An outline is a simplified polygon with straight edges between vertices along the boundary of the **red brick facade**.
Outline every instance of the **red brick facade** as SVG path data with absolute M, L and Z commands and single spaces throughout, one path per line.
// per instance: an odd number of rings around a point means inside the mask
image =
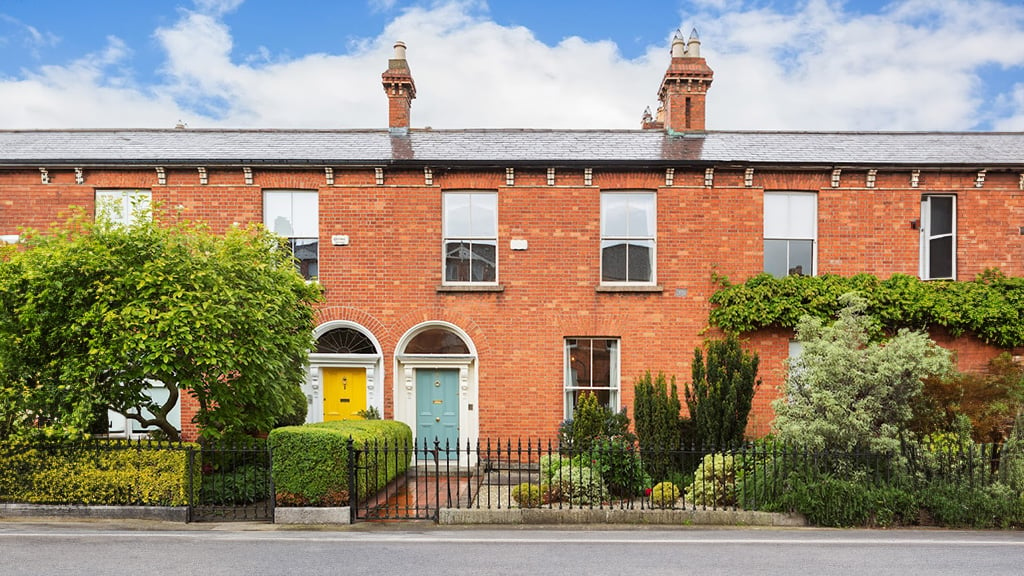
M 462 434 L 482 437 L 552 437 L 563 418 L 566 337 L 599 337 L 619 339 L 621 406 L 632 407 L 632 381 L 648 370 L 677 376 L 680 386 L 689 379 L 693 349 L 717 333 L 708 326 L 709 298 L 715 289 L 715 273 L 740 282 L 764 270 L 763 207 L 765 191 L 799 191 L 817 194 L 817 274 L 918 274 L 922 196 L 931 193 L 956 194 L 956 276 L 963 281 L 992 266 L 1014 276 L 1024 275 L 1024 196 L 1017 171 L 990 170 L 979 188 L 977 170 L 924 168 L 915 180 L 914 166 L 884 169 L 845 168 L 836 176 L 832 168 L 766 167 L 750 165 L 692 166 L 636 168 L 594 165 L 591 172 L 576 166 L 520 166 L 510 173 L 502 166 L 474 168 L 455 164 L 425 172 L 422 166 L 368 167 L 251 168 L 249 184 L 242 165 L 206 168 L 207 184 L 201 184 L 197 165 L 166 168 L 163 185 L 153 165 L 82 169 L 80 184 L 72 168 L 49 168 L 45 184 L 37 168 L 0 168 L 0 234 L 17 234 L 21 227 L 44 228 L 72 205 L 93 210 L 96 189 L 121 188 L 151 190 L 153 200 L 222 231 L 235 223 L 263 222 L 263 190 L 316 190 L 319 200 L 319 279 L 327 294 L 317 322 L 345 321 L 362 329 L 380 344 L 382 376 L 374 382 L 385 417 L 413 390 L 396 357 L 402 336 L 423 323 L 446 323 L 464 333 L 475 352 L 463 384 L 464 412 L 472 415 Z M 601 285 L 601 192 L 610 190 L 642 190 L 656 193 L 656 286 L 630 291 L 604 290 Z M 497 285 L 485 290 L 453 290 L 443 282 L 442 197 L 453 189 L 497 192 Z M 763 384 L 756 397 L 748 433 L 759 436 L 768 432 L 791 334 L 778 329 L 747 335 L 749 346 L 760 353 Z M 962 368 L 976 369 L 1000 351 L 967 337 L 954 340 L 937 333 L 938 341 L 958 351 Z M 186 437 L 194 437 L 192 401 L 184 399 L 182 423 Z M 348 236 L 348 245 L 331 245 L 337 235 Z M 513 241 L 527 241 L 526 249 L 511 249 Z
M 85 183 L 76 186 L 72 171 L 51 171 L 51 184 L 41 184 L 37 173 L 0 170 L 0 234 L 16 234 L 19 227 L 45 227 L 72 204 L 91 209 L 96 188 L 150 188 L 155 202 L 182 209 L 185 217 L 208 222 L 214 230 L 262 220 L 262 189 L 318 190 L 320 206 L 320 280 L 327 292 L 319 321 L 350 320 L 371 331 L 382 347 L 386 379 L 382 383 L 385 413 L 392 407 L 394 353 L 400 336 L 421 322 L 446 321 L 464 330 L 477 350 L 480 436 L 550 436 L 563 418 L 563 339 L 575 336 L 615 337 L 621 340 L 621 405 L 632 405 L 631 381 L 647 370 L 677 375 L 681 384 L 688 379 L 693 349 L 713 333 L 707 323 L 713 273 L 740 281 L 762 271 L 762 201 L 765 190 L 813 191 L 819 196 L 818 272 L 847 275 L 864 272 L 886 277 L 894 273 L 917 274 L 919 235 L 909 224 L 920 217 L 920 196 L 932 192 L 957 194 L 958 277 L 964 280 L 993 265 L 1012 275 L 1024 275 L 1024 240 L 1015 224 L 1024 217 L 1024 198 L 1012 174 L 991 174 L 980 190 L 969 173 L 923 176 L 919 189 L 910 189 L 908 172 L 880 173 L 874 190 L 863 187 L 864 173 L 844 172 L 840 188 L 830 187 L 830 172 L 755 172 L 752 186 L 743 185 L 743 171 L 717 171 L 713 187 L 704 187 L 704 171 L 678 171 L 669 187 L 663 171 L 614 171 L 597 168 L 591 186 L 583 186 L 583 170 L 559 170 L 554 187 L 547 185 L 545 171 L 516 171 L 514 186 L 507 186 L 503 170 L 434 172 L 433 185 L 425 185 L 422 171 L 386 171 L 384 186 L 376 184 L 373 170 L 334 171 L 335 185 L 326 187 L 322 170 L 254 171 L 252 185 L 244 185 L 242 169 L 209 170 L 209 183 L 201 186 L 194 170 L 170 170 L 165 187 L 157 184 L 154 170 L 85 171 Z M 653 190 L 657 197 L 657 282 L 660 292 L 600 292 L 600 193 L 612 189 Z M 442 292 L 441 205 L 444 190 L 497 190 L 498 200 L 498 281 L 505 289 L 493 292 Z M 790 333 L 765 330 L 749 336 L 750 346 L 761 353 L 764 384 L 757 396 L 749 432 L 767 433 Z M 978 368 L 999 351 L 967 338 L 954 340 L 939 334 L 938 341 L 959 351 L 963 368 Z M 331 246 L 331 235 L 349 235 L 349 246 Z M 510 250 L 511 239 L 528 240 L 526 251 Z

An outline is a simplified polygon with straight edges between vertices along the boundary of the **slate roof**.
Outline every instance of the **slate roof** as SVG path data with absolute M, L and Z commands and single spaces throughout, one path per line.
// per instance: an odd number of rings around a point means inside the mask
M 174 129 L 164 130 L 0 130 L 0 166 L 54 167 L 59 166 L 189 165 L 255 165 L 278 166 L 315 165 L 346 166 L 428 165 L 432 166 L 599 165 L 666 166 L 702 165 L 865 166 L 961 167 L 966 168 L 1024 168 L 1024 133 L 960 132 L 739 132 L 715 131 L 671 136 L 659 130 L 412 130 L 405 136 L 393 136 L 383 130 L 254 130 Z

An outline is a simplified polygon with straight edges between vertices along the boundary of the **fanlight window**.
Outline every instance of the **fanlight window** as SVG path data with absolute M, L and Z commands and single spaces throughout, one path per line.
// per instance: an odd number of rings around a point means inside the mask
M 340 354 L 378 354 L 376 348 L 370 339 L 360 331 L 350 328 L 336 328 L 327 332 L 318 338 L 316 348 L 317 353 Z
M 459 336 L 447 330 L 436 328 L 426 330 L 416 335 L 407 345 L 405 350 L 405 354 L 434 354 L 463 355 L 470 354 L 469 347 Z

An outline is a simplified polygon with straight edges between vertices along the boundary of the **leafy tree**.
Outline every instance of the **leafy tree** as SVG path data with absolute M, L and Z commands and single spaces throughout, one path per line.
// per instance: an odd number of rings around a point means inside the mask
M 862 449 L 894 454 L 899 448 L 900 438 L 912 417 L 912 403 L 921 395 L 923 377 L 948 373 L 952 366 L 949 352 L 936 345 L 924 332 L 901 330 L 890 338 L 882 340 L 877 321 L 866 314 L 866 300 L 853 292 L 841 296 L 843 306 L 835 323 L 827 326 L 817 317 L 805 316 L 797 327 L 797 340 L 803 344 L 801 354 L 791 362 L 784 389 L 786 395 L 774 404 L 776 415 L 774 426 L 781 439 L 809 447 L 852 451 Z
M 922 435 L 955 431 L 960 420 L 967 420 L 971 437 L 976 442 L 1002 443 L 1010 434 L 1016 415 L 1024 405 L 1024 366 L 1014 360 L 1010 353 L 1004 352 L 991 360 L 983 372 L 964 372 L 954 371 L 949 374 L 925 378 L 922 397 L 914 406 L 914 417 L 911 428 Z
M 672 456 L 671 451 L 681 445 L 682 433 L 681 407 L 674 376 L 670 383 L 662 372 L 652 378 L 651 372 L 647 372 L 643 377 L 637 379 L 634 385 L 634 416 L 636 432 L 646 472 L 653 478 L 660 480 L 666 479 L 671 468 Z
M 25 232 L 23 249 L 4 252 L 0 264 L 0 397 L 18 401 L 9 411 L 71 434 L 82 434 L 106 407 L 148 426 L 155 426 L 174 439 L 179 434 L 165 418 L 182 393 L 192 394 L 198 401 L 197 423 L 204 438 L 270 429 L 275 420 L 294 410 L 294 391 L 303 380 L 303 366 L 312 343 L 313 305 L 321 297 L 318 285 L 306 283 L 296 270 L 286 243 L 261 227 L 232 228 L 220 237 L 200 226 L 162 213 L 124 226 L 78 214 L 45 233 Z M 157 404 L 145 392 L 153 380 L 164 383 L 170 393 L 167 401 Z
M 700 347 L 695 350 L 692 366 L 692 384 L 685 387 L 685 399 L 698 441 L 702 444 L 721 447 L 731 446 L 743 441 L 754 394 L 761 381 L 757 377 L 759 361 L 758 355 L 745 352 L 736 335 L 730 335 L 724 340 L 708 341 L 706 362 Z

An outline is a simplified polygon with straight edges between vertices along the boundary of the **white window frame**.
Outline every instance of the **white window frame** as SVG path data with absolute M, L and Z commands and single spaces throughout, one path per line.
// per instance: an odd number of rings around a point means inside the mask
M 803 275 L 816 276 L 818 272 L 818 194 L 814 192 L 788 191 L 766 191 L 764 195 L 763 222 L 763 245 L 770 240 L 781 240 L 787 242 L 787 260 L 786 267 L 788 276 L 795 266 L 790 266 L 791 242 L 796 241 L 802 242 L 811 241 L 811 270 L 805 271 Z M 809 227 L 807 222 L 795 222 L 793 211 L 790 207 L 791 201 L 798 198 L 802 200 L 809 198 L 813 199 L 813 213 Z M 787 221 L 781 222 L 768 209 L 769 200 L 785 199 L 787 206 L 785 212 Z M 767 269 L 767 262 L 763 262 L 762 271 L 770 273 Z
M 139 438 L 148 436 L 152 432 L 159 430 L 156 426 L 145 427 L 139 422 L 109 408 L 107 414 L 108 425 L 107 436 L 111 438 Z M 159 391 L 166 391 L 166 385 L 162 382 L 155 380 L 147 380 L 148 386 L 142 393 L 152 400 L 156 394 L 165 395 Z M 167 414 L 167 421 L 180 432 L 181 428 L 181 416 L 180 411 L 181 403 L 179 395 L 179 400 Z M 152 417 L 152 413 L 148 410 L 143 410 L 143 415 L 148 418 Z M 157 402 L 161 404 L 166 400 L 162 399 Z
M 112 223 L 124 226 L 131 226 L 137 222 L 139 216 L 144 216 L 147 222 L 152 219 L 151 209 L 152 203 L 152 194 L 150 190 L 140 189 L 96 189 L 95 194 L 95 219 L 105 217 Z
M 620 372 L 621 360 L 621 342 L 619 338 L 603 337 L 566 337 L 563 341 L 563 362 L 564 370 L 563 393 L 564 419 L 572 419 L 575 406 L 575 396 L 577 392 L 588 391 L 608 391 L 609 395 L 608 405 L 614 412 L 618 413 L 620 409 L 621 376 Z M 584 340 L 589 341 L 605 341 L 610 344 L 609 386 L 583 386 L 579 380 L 580 375 L 574 365 L 580 365 L 573 356 L 580 350 L 571 343 Z M 592 355 L 588 360 L 591 367 L 591 374 L 582 376 L 588 379 L 586 383 L 593 384 L 593 360 Z
M 600 223 L 600 249 L 599 253 L 600 271 L 600 285 L 605 286 L 655 286 L 657 282 L 657 226 L 658 222 L 657 197 L 656 192 L 648 190 L 606 190 L 601 192 Z M 652 212 L 651 216 L 650 229 L 647 234 L 633 233 L 628 228 L 628 219 L 626 234 L 617 234 L 609 233 L 607 229 L 607 216 L 609 208 L 608 200 L 613 196 L 620 196 L 642 198 L 649 200 Z M 650 276 L 649 280 L 628 280 L 629 258 L 628 246 L 631 241 L 649 243 L 650 252 L 649 256 Z M 605 244 L 610 242 L 616 242 L 627 247 L 625 266 L 626 280 L 605 280 L 604 260 Z
M 498 285 L 500 274 L 499 258 L 498 201 L 498 192 L 491 190 L 449 190 L 443 192 L 442 205 L 441 275 L 443 285 L 455 285 L 494 286 Z M 449 280 L 448 275 L 448 261 L 447 245 L 451 242 L 468 242 L 471 246 L 475 243 L 486 244 L 494 244 L 494 280 L 473 280 L 472 275 L 472 262 L 469 280 Z M 469 196 L 470 208 L 470 230 L 468 234 L 454 234 L 450 229 L 450 201 L 456 197 L 465 197 Z M 477 227 L 472 223 L 476 212 L 473 208 L 475 198 L 490 197 L 493 201 L 493 221 L 489 224 L 493 234 L 477 234 L 472 230 Z
M 316 258 L 315 263 L 316 269 L 315 273 L 306 274 L 302 272 L 301 260 L 296 259 L 296 267 L 307 280 L 316 280 L 319 275 L 320 258 L 319 253 L 320 242 L 319 217 L 319 194 L 318 190 L 284 189 L 277 190 L 264 190 L 263 195 L 263 216 L 264 226 L 269 230 L 287 238 L 294 256 L 296 241 L 304 241 L 313 240 L 316 244 Z M 281 231 L 272 220 L 276 216 L 268 208 L 269 200 L 273 198 L 281 198 L 288 197 L 289 205 L 288 222 L 289 226 L 295 226 L 298 221 L 295 214 L 295 198 L 300 195 L 305 196 L 312 196 L 316 199 L 312 204 L 314 211 L 312 218 L 306 217 L 300 221 L 314 221 L 315 230 L 310 229 Z
M 921 204 L 920 249 L 919 274 L 920 278 L 924 280 L 932 280 L 947 279 L 952 280 L 957 278 L 957 196 L 953 194 L 930 194 L 922 196 Z M 933 274 L 930 266 L 931 254 L 931 245 L 934 240 L 951 237 L 951 245 L 950 264 L 951 274 L 947 276 L 938 276 Z M 931 201 L 935 198 L 950 199 L 952 203 L 950 232 L 941 234 L 932 234 L 932 218 Z

